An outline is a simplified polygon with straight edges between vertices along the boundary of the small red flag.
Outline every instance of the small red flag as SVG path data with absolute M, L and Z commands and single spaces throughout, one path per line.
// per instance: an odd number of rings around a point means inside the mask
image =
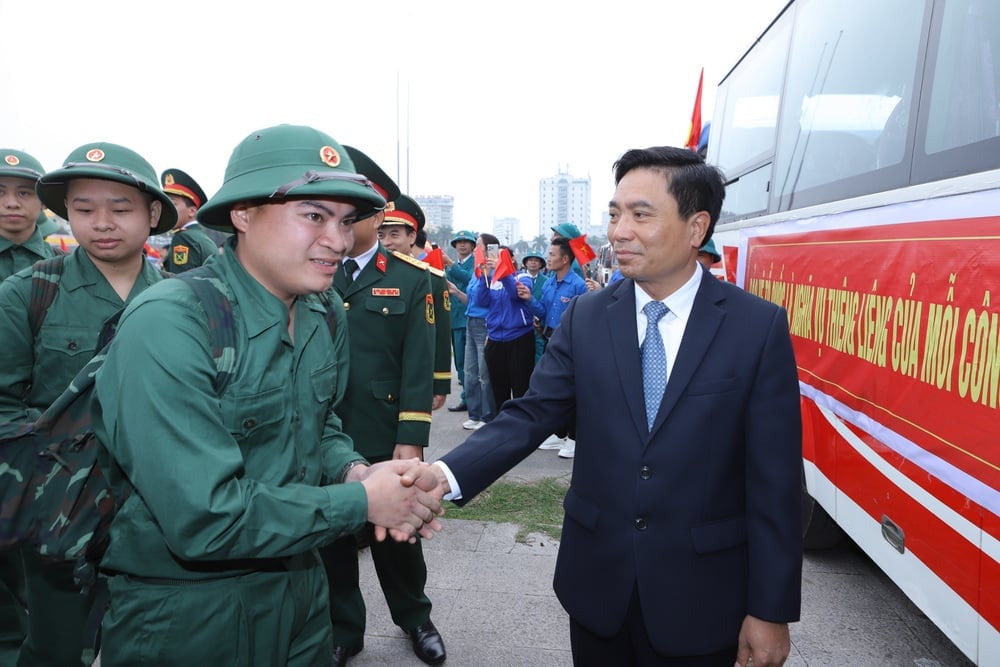
M 596 253 L 592 247 L 587 243 L 587 235 L 583 234 L 582 236 L 575 238 L 569 240 L 569 244 L 574 255 L 580 265 L 584 265 L 596 258 Z
M 474 250 L 475 274 L 476 278 L 482 276 L 482 271 L 481 267 L 486 263 L 485 251 L 477 244 Z
M 702 129 L 701 104 L 703 84 L 704 68 L 702 68 L 699 80 L 696 97 L 692 114 L 688 137 L 685 146 L 692 151 L 697 151 Z
M 60 247 L 63 253 L 68 253 L 68 249 L 67 244 L 65 238 L 61 237 L 60 237 Z
M 504 248 L 500 248 L 499 259 L 493 275 L 493 280 L 497 281 L 507 276 L 516 274 L 516 270 L 514 266 L 513 261 L 509 252 Z
M 444 270 L 443 253 L 440 248 L 435 248 L 426 254 L 424 260 L 432 267 L 440 270 Z

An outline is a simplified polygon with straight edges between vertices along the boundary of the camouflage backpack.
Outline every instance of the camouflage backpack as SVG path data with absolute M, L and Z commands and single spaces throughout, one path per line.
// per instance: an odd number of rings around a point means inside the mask
M 33 422 L 25 424 L 0 424 L 0 551 L 23 545 L 54 561 L 76 562 L 75 576 L 81 585 L 88 586 L 96 582 L 96 566 L 106 549 L 111 521 L 126 497 L 114 498 L 97 461 L 98 442 L 92 428 L 91 407 L 95 375 L 105 360 L 107 350 L 122 310 L 105 324 L 98 342 L 98 351 L 57 399 Z M 208 320 L 212 353 L 218 367 L 214 387 L 220 396 L 225 389 L 235 364 L 235 331 L 232 304 L 211 267 L 201 267 L 176 277 L 185 281 L 199 300 Z M 37 333 L 45 312 L 54 299 L 62 267 L 61 256 L 35 264 L 29 319 L 33 331 Z

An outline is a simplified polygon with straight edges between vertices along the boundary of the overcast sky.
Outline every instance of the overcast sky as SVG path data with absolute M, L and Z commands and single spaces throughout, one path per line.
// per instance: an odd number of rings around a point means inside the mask
M 47 169 L 58 168 L 73 148 L 94 141 L 113 141 L 138 151 L 159 171 L 172 166 L 188 171 L 211 196 L 221 184 L 231 150 L 251 131 L 281 123 L 311 125 L 371 155 L 412 195 L 451 194 L 455 199 L 455 228 L 489 229 L 494 217 L 519 217 L 523 234 L 530 238 L 537 222 L 538 180 L 562 171 L 592 178 L 593 218 L 598 221 L 613 191 L 611 164 L 626 149 L 685 142 L 700 69 L 704 67 L 703 119 L 711 120 L 717 83 L 785 4 L 787 0 L 511 0 L 500 2 L 411 0 L 229 1 L 0 0 L 0 25 L 5 26 L 0 58 L 0 147 L 20 148 L 38 157 Z

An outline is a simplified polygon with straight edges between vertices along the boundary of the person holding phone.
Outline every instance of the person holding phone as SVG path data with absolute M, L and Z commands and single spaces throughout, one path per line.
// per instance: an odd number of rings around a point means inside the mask
M 518 295 L 518 285 L 523 284 L 531 291 L 533 279 L 527 274 L 517 275 L 509 249 L 501 247 L 494 237 L 487 239 L 483 234 L 479 241 L 485 245 L 486 259 L 483 269 L 483 279 L 475 284 L 480 302 L 490 304 L 486 320 L 487 337 L 484 354 L 494 398 L 498 410 L 507 399 L 521 397 L 527 390 L 530 377 L 534 367 L 534 331 L 533 316 L 528 306 Z M 508 253 L 509 261 L 501 261 L 501 252 Z

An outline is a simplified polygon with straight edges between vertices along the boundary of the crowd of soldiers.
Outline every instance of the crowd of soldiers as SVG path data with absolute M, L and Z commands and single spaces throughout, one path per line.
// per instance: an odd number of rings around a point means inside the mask
M 233 151 L 221 190 L 211 199 L 191 176 L 177 168 L 157 174 L 147 160 L 129 148 L 109 143 L 88 143 L 72 151 L 60 169 L 48 172 L 27 152 L 2 148 L 0 172 L 0 421 L 27 422 L 38 417 L 96 351 L 103 321 L 125 309 L 96 385 L 94 421 L 112 488 L 130 494 L 115 518 L 100 585 L 81 594 L 71 563 L 53 562 L 26 548 L 0 553 L 0 663 L 14 665 L 77 665 L 95 658 L 98 618 L 101 664 L 233 664 L 343 664 L 363 649 L 366 614 L 358 579 L 358 550 L 368 546 L 393 619 L 411 638 L 415 654 L 429 665 L 445 661 L 445 644 L 430 618 L 432 605 L 424 591 L 427 574 L 419 539 L 439 530 L 440 494 L 429 493 L 437 482 L 422 472 L 433 409 L 443 406 L 451 381 L 450 297 L 443 271 L 421 261 L 424 213 L 371 158 L 313 128 L 285 125 L 253 132 Z M 196 276 L 222 284 L 236 320 L 235 370 L 223 394 L 216 395 L 204 313 L 184 281 L 166 279 L 194 269 Z M 29 322 L 33 266 L 61 253 L 44 241 L 51 228 L 45 209 L 67 220 L 80 247 L 61 257 L 58 290 L 37 330 Z M 159 269 L 145 258 L 144 248 L 149 237 L 169 240 Z

